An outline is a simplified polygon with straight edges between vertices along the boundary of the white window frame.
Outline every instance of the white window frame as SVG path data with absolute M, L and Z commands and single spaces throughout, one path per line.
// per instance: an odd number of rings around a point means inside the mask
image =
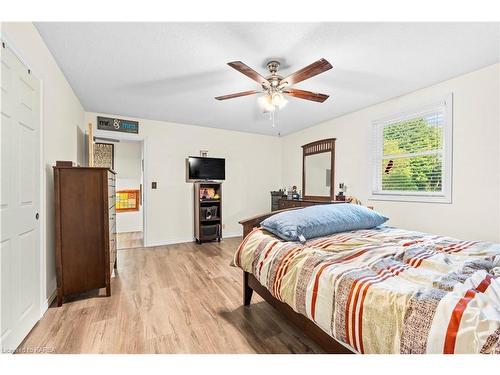
M 371 168 L 372 174 L 369 200 L 394 201 L 435 203 L 452 203 L 452 164 L 453 132 L 453 96 L 450 92 L 445 98 L 414 109 L 372 121 L 372 137 Z M 444 105 L 443 146 L 442 156 L 443 164 L 442 192 L 436 192 L 394 191 L 382 191 L 380 178 L 378 175 L 380 168 L 380 163 L 383 156 L 383 126 L 380 124 L 398 122 L 413 118 L 421 113 Z

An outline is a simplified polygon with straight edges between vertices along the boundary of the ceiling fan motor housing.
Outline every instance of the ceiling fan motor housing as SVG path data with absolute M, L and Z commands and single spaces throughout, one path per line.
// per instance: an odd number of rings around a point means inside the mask
M 280 66 L 280 65 L 279 61 L 274 60 L 267 62 L 267 69 L 273 74 L 277 72 Z
M 267 62 L 267 68 L 270 72 L 272 74 L 265 78 L 269 81 L 270 87 L 267 85 L 263 85 L 263 89 L 267 90 L 270 88 L 277 88 L 283 78 L 283 77 L 275 73 L 279 70 L 280 64 L 278 61 L 274 60 Z

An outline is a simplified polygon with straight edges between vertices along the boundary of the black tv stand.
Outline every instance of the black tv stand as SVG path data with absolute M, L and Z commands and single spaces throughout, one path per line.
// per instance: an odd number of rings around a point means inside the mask
M 207 241 L 216 241 L 220 242 L 222 238 L 222 184 L 218 182 L 208 181 L 198 181 L 194 183 L 194 236 L 197 244 L 201 244 Z M 216 194 L 214 199 L 212 192 Z

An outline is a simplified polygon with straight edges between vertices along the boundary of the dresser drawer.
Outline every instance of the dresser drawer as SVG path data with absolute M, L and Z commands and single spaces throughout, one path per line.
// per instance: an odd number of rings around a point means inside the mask
M 109 234 L 111 239 L 111 235 L 114 235 L 116 232 L 116 224 L 114 218 L 112 221 L 110 218 L 109 227 Z
M 114 233 L 112 234 L 110 234 L 110 240 L 109 244 L 110 254 L 110 275 L 112 274 L 114 265 L 115 265 L 116 260 L 117 256 L 117 249 L 116 234 Z
M 113 252 L 116 253 L 116 237 L 113 233 L 113 235 L 110 235 L 109 245 L 110 249 L 110 259 L 112 259 L 112 257 L 111 255 Z
M 301 202 L 301 206 L 303 207 L 314 206 L 312 205 L 317 205 L 317 204 L 310 202 L 303 202 L 305 201 Z
M 115 233 L 116 223 L 116 216 L 110 213 L 109 216 L 109 232 L 111 233 Z
M 110 265 L 109 263 L 110 271 L 110 276 L 113 275 L 114 268 L 116 260 L 116 251 L 114 251 L 112 257 L 110 257 Z
M 292 208 L 297 207 L 301 207 L 302 205 L 301 201 L 283 199 L 279 201 L 279 208 L 282 209 Z
M 108 208 L 110 209 L 116 205 L 116 195 L 114 194 L 108 196 Z

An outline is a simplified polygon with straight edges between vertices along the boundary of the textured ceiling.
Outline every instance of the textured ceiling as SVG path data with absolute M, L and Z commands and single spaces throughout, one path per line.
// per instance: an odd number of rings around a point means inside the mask
M 288 134 L 338 116 L 480 68 L 499 61 L 499 23 L 234 23 L 36 23 L 37 28 L 86 110 L 135 117 L 266 134 Z M 259 88 L 258 84 L 226 65 L 228 61 L 240 60 L 264 75 L 266 62 L 271 58 L 277 58 L 282 62 L 281 75 L 285 76 L 321 58 L 325 58 L 332 63 L 334 69 L 293 86 L 302 89 L 329 94 L 330 98 L 323 104 L 290 98 L 288 105 L 278 114 L 277 125 L 274 129 L 268 117 L 259 109 L 256 95 L 217 102 L 215 96 Z

